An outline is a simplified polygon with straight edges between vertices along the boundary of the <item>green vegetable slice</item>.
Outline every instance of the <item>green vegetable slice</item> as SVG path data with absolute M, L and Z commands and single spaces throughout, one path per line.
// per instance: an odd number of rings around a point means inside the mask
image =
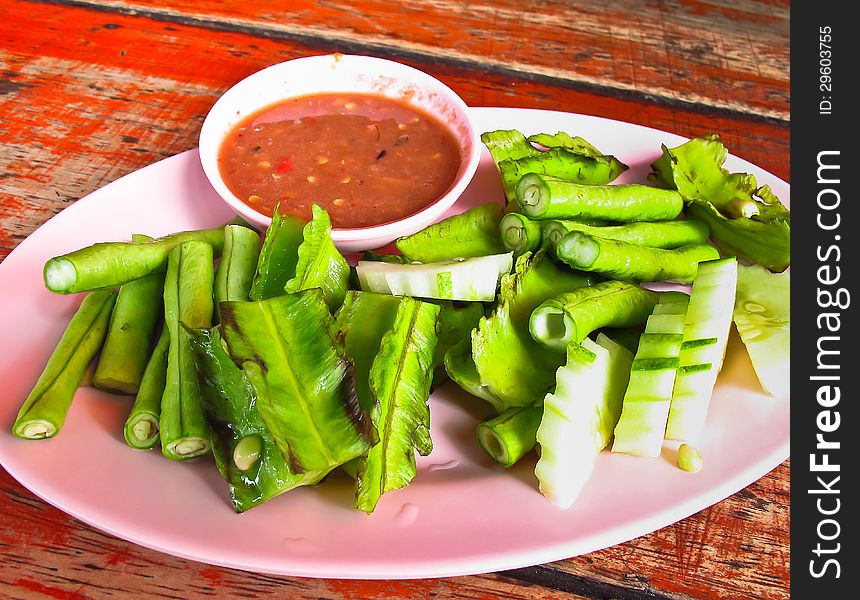
M 564 352 L 569 343 L 580 343 L 592 332 L 603 327 L 630 327 L 645 323 L 658 300 L 658 294 L 637 285 L 614 280 L 597 283 L 592 286 L 577 289 L 554 296 L 541 303 L 530 315 L 528 325 L 531 337 L 549 351 Z
M 707 223 L 699 219 L 688 218 L 675 220 L 636 222 L 617 225 L 596 226 L 573 220 L 555 220 L 544 223 L 543 232 L 552 246 L 556 247 L 567 232 L 576 231 L 592 236 L 611 239 L 647 247 L 670 249 L 692 244 L 702 244 L 708 242 L 709 232 Z
M 538 250 L 543 240 L 542 228 L 540 223 L 532 220 L 519 213 L 509 212 L 501 219 L 499 227 L 501 239 L 506 250 L 513 252 L 516 258 L 526 252 Z
M 546 395 L 543 414 L 536 436 L 541 451 L 535 470 L 541 493 L 557 506 L 568 509 L 580 494 L 591 474 L 599 452 L 608 445 L 621 411 L 622 397 L 628 382 L 633 354 L 600 333 L 595 342 L 586 337 L 581 345 L 571 344 L 568 348 L 566 365 L 557 370 L 557 384 L 554 392 Z
M 225 241 L 222 255 L 215 274 L 214 285 L 215 306 L 224 301 L 238 300 L 245 301 L 250 298 L 250 291 L 253 284 L 260 253 L 260 236 L 255 230 L 239 225 L 226 225 L 225 230 Z
M 683 340 L 679 356 L 679 369 L 675 381 L 665 437 L 674 440 L 696 442 L 701 436 L 716 379 L 722 365 L 731 322 L 737 283 L 737 261 L 733 257 L 700 263 L 698 273 L 692 285 L 688 309 L 685 320 Z
M 737 290 L 733 313 L 733 318 L 739 334 L 747 350 L 759 381 L 766 392 L 775 396 L 785 396 L 790 392 L 790 271 L 773 273 L 758 265 L 747 266 L 738 264 Z
M 477 438 L 480 446 L 492 460 L 506 468 L 511 466 L 517 462 L 535 447 L 537 430 L 544 410 L 542 406 L 512 407 L 502 413 L 479 424 L 476 431 Z
M 139 450 L 145 450 L 153 448 L 159 441 L 159 423 L 162 399 L 166 383 L 166 376 L 170 338 L 168 328 L 164 326 L 157 342 L 147 362 L 134 403 L 127 417 L 123 431 L 125 440 L 130 447 Z
M 522 176 L 516 186 L 516 201 L 521 212 L 532 219 L 601 219 L 626 222 L 635 221 L 651 221 L 673 219 L 680 215 L 684 206 L 683 198 L 677 191 L 637 184 L 611 185 L 584 185 L 553 176 L 530 173 Z
M 334 324 L 320 289 L 315 288 L 256 302 L 225 302 L 220 305 L 221 335 L 233 360 L 243 368 L 257 398 L 256 406 L 276 445 L 294 473 L 303 473 L 311 480 L 322 477 L 336 467 L 365 453 L 376 440 L 375 431 L 369 417 L 360 407 L 355 390 L 354 368 L 335 337 Z
M 528 173 L 537 173 L 555 176 L 585 184 L 597 185 L 606 184 L 618 177 L 628 167 L 613 157 L 604 155 L 586 140 L 561 132 L 554 134 L 537 134 L 527 138 L 518 130 L 498 130 L 483 133 L 481 138 L 488 149 L 501 175 L 504 191 L 508 206 L 513 205 L 516 200 L 516 184 L 522 176 Z M 537 149 L 531 142 L 537 143 L 547 150 Z
M 505 160 L 514 160 L 525 157 L 537 155 L 541 152 L 527 141 L 525 136 L 518 130 L 494 130 L 496 131 L 485 132 L 481 134 L 481 140 L 487 148 L 496 165 Z
M 555 371 L 564 362 L 564 355 L 544 348 L 531 337 L 528 326 L 529 317 L 535 308 L 550 297 L 593 284 L 593 277 L 557 265 L 544 251 L 535 254 L 527 253 L 517 259 L 514 272 L 502 277 L 498 305 L 490 315 L 482 318 L 472 334 L 472 358 L 482 386 L 487 390 L 486 398 L 495 398 L 494 407 L 500 413 L 513 406 L 537 405 L 554 384 Z
M 408 262 L 430 263 L 449 259 L 474 257 L 504 253 L 505 249 L 500 238 L 499 225 L 503 212 L 503 207 L 494 201 L 467 210 L 462 213 L 449 217 L 429 226 L 418 232 L 398 239 L 394 244 Z
M 557 147 L 537 154 L 515 159 L 502 160 L 498 165 L 506 197 L 510 206 L 516 202 L 516 185 L 525 174 L 534 173 L 551 176 L 585 185 L 605 185 L 617 178 L 627 167 L 613 157 L 585 155 L 565 148 Z
M 100 389 L 123 394 L 134 394 L 138 391 L 151 350 L 158 325 L 162 319 L 164 273 L 155 273 L 124 284 L 120 288 L 112 311 L 109 329 L 93 375 L 93 384 Z
M 107 332 L 112 308 L 117 294 L 112 291 L 97 291 L 86 295 L 70 321 L 30 393 L 21 407 L 12 428 L 12 434 L 23 439 L 42 439 L 55 436 L 62 428 L 75 393 L 91 361 L 101 347 Z
M 368 386 L 375 402 L 370 414 L 379 434 L 379 443 L 371 448 L 359 463 L 356 484 L 356 507 L 368 513 L 374 510 L 382 494 L 408 485 L 416 475 L 415 452 L 425 456 L 431 452 L 430 419 L 428 401 L 433 369 L 433 357 L 436 344 L 436 323 L 440 307 L 404 296 L 400 301 L 390 330 L 383 336 L 369 372 Z
M 212 247 L 205 243 L 197 240 L 182 243 L 170 252 L 164 286 L 164 320 L 170 336 L 166 377 L 159 418 L 159 430 L 163 455 L 174 460 L 187 460 L 206 453 L 211 449 L 210 431 L 202 411 L 196 361 L 185 327 L 196 328 L 207 328 L 212 326 L 214 268 Z
M 612 451 L 651 457 L 659 456 L 662 448 L 673 390 L 679 363 L 679 357 L 689 297 L 681 292 L 666 292 L 660 294 L 659 302 L 649 317 L 632 364 L 629 383 L 624 396 L 621 416 L 615 429 Z
M 201 403 L 212 432 L 212 449 L 217 468 L 228 484 L 231 503 L 236 512 L 243 512 L 295 487 L 317 483 L 320 477 L 315 473 L 294 473 L 275 444 L 271 434 L 257 411 L 254 392 L 243 370 L 234 363 L 222 344 L 217 327 L 213 329 L 188 330 L 190 342 L 197 358 L 201 385 Z
M 278 205 L 276 206 L 269 226 L 266 231 L 260 252 L 250 293 L 250 300 L 263 300 L 285 294 L 284 287 L 288 281 L 295 277 L 298 260 L 298 249 L 303 240 L 303 232 L 306 222 L 294 216 L 280 213 Z
M 560 131 L 554 134 L 542 133 L 531 135 L 526 138 L 528 142 L 547 148 L 562 148 L 567 149 L 584 156 L 595 157 L 603 156 L 603 154 L 593 145 L 586 140 L 578 136 L 572 136 L 566 132 Z
M 714 246 L 705 243 L 684 245 L 678 248 L 668 249 L 648 247 L 608 238 L 603 238 L 577 231 L 570 231 L 560 241 L 555 249 L 558 258 L 573 268 L 598 273 L 604 276 L 626 281 L 639 282 L 667 281 L 681 283 L 691 283 L 696 274 L 698 264 L 703 261 L 717 259 L 721 256 Z
M 423 264 L 397 264 L 374 261 L 359 261 L 356 268 L 362 290 L 367 291 L 432 299 L 471 301 L 491 301 L 495 299 L 500 277 L 511 270 L 513 260 L 511 253 L 469 258 L 462 260 L 449 260 Z
M 316 204 L 312 206 L 313 218 L 303 229 L 303 240 L 297 251 L 296 275 L 285 283 L 284 290 L 288 293 L 319 287 L 323 292 L 323 296 L 330 310 L 335 311 L 342 303 L 347 291 L 350 272 L 348 263 L 335 246 L 331 238 L 331 223 L 327 212 Z

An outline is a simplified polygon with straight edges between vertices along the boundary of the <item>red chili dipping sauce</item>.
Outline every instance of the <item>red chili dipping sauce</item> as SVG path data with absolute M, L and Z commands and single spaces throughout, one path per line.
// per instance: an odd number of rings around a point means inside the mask
M 241 200 L 260 212 L 270 216 L 278 203 L 280 212 L 310 220 L 312 204 L 318 204 L 327 210 L 335 228 L 358 228 L 391 222 L 418 212 L 442 196 L 454 182 L 461 163 L 459 144 L 453 134 L 435 117 L 403 102 L 372 94 L 330 93 L 295 98 L 273 105 L 245 118 L 228 134 L 219 151 L 219 170 L 228 188 Z

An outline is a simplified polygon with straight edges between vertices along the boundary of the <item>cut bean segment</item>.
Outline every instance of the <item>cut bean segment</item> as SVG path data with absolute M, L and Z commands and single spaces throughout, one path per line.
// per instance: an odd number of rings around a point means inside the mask
M 559 178 L 531 173 L 523 176 L 517 184 L 516 193 L 517 203 L 524 214 L 534 219 L 573 219 L 586 218 L 625 222 L 636 221 L 651 221 L 673 219 L 679 216 L 684 206 L 683 198 L 677 191 L 636 184 L 614 185 L 583 185 Z
M 170 336 L 165 388 L 162 399 L 159 427 L 163 455 L 175 460 L 185 460 L 207 453 L 210 448 L 210 430 L 202 412 L 196 360 L 184 327 L 195 328 L 208 328 L 212 325 L 214 268 L 212 247 L 202 241 L 191 241 L 176 247 L 170 254 L 164 288 L 165 324 Z
M 62 428 L 76 390 L 83 378 L 89 364 L 101 347 L 107 332 L 112 308 L 117 294 L 112 291 L 98 291 L 86 295 L 68 325 L 46 364 L 34 387 L 20 409 L 12 428 L 13 435 L 23 439 L 43 439 L 55 436 Z

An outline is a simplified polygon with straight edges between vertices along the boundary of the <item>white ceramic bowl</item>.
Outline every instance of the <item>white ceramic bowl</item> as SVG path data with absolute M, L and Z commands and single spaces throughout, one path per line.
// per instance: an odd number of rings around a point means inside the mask
M 333 228 L 332 239 L 343 252 L 354 252 L 382 247 L 399 237 L 413 233 L 436 221 L 458 198 L 470 182 L 478 166 L 481 151 L 479 135 L 473 127 L 464 101 L 445 84 L 424 72 L 394 61 L 365 56 L 333 54 L 295 59 L 268 67 L 242 80 L 227 91 L 213 106 L 204 121 L 199 140 L 199 152 L 204 172 L 218 194 L 243 218 L 263 229 L 270 224 L 271 218 L 251 208 L 232 193 L 222 179 L 218 165 L 219 147 L 230 130 L 248 115 L 288 98 L 332 92 L 374 93 L 407 102 L 435 116 L 450 129 L 460 145 L 461 164 L 454 183 L 440 198 L 420 211 L 397 221 L 363 228 Z

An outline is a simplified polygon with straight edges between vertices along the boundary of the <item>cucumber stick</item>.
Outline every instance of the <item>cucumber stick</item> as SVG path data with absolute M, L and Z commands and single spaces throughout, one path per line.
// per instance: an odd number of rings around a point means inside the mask
M 615 429 L 612 451 L 637 455 L 655 457 L 661 452 L 677 370 L 689 297 L 681 292 L 661 293 L 658 303 L 648 319 L 632 364 L 629 384 L 624 396 L 621 416 Z
M 759 381 L 766 392 L 775 396 L 785 396 L 790 392 L 790 269 L 780 273 L 773 273 L 759 265 L 738 265 L 737 291 L 733 314 L 733 318 L 739 334 L 746 348 Z
M 676 379 L 667 424 L 666 439 L 696 442 L 701 434 L 717 376 L 722 366 L 735 300 L 737 281 L 737 260 L 732 257 L 699 263 L 696 277 L 692 285 L 690 299 L 684 329 L 684 336 L 679 357 L 679 369 Z
M 510 272 L 513 262 L 512 253 L 508 253 L 477 257 L 461 260 L 450 260 L 427 263 L 396 264 L 374 261 L 359 261 L 356 270 L 362 290 L 367 291 L 424 298 L 470 301 L 494 301 L 499 280 L 502 274 Z
M 620 414 L 623 395 L 628 383 L 633 354 L 603 334 L 599 334 L 595 342 L 586 337 L 581 344 L 569 344 L 567 363 L 557 371 L 556 390 L 544 398 L 544 411 L 536 436 L 540 449 L 540 455 L 535 471 L 541 493 L 557 506 L 568 509 L 577 498 L 590 476 L 599 452 L 608 445 Z

